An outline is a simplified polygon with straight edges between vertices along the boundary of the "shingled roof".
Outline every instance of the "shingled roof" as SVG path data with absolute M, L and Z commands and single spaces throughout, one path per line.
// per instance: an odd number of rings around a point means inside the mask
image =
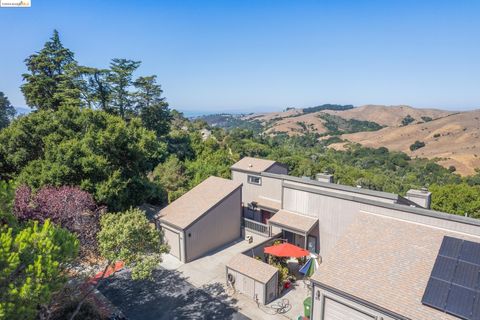
M 277 268 L 256 259 L 240 253 L 233 257 L 227 264 L 227 268 L 228 267 L 245 275 L 262 283 L 266 283 L 278 272 Z
M 447 235 L 472 241 L 480 242 L 480 238 L 465 235 L 423 225 L 416 223 L 403 221 L 391 218 L 375 216 L 367 213 L 359 213 L 357 220 L 349 228 L 330 255 L 324 257 L 324 261 L 312 278 L 316 282 L 368 302 L 374 305 L 412 319 L 457 319 L 457 318 L 422 304 L 421 300 L 423 295 L 443 239 Z
M 216 205 L 234 191 L 242 186 L 242 183 L 227 179 L 211 176 L 182 196 L 160 211 L 157 215 L 158 220 L 182 229 L 185 229 L 205 214 Z
M 271 160 L 262 159 L 249 157 L 245 157 L 240 160 L 231 166 L 231 169 L 235 170 L 235 169 L 239 170 L 248 171 L 252 172 L 259 173 L 263 172 L 267 170 L 276 163 L 275 161 Z

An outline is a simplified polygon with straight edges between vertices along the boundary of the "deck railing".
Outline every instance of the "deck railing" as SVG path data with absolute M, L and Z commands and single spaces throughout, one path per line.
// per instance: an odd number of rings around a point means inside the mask
M 257 221 L 245 218 L 242 218 L 242 226 L 246 229 L 255 233 L 270 237 L 271 235 L 271 226 L 258 222 Z

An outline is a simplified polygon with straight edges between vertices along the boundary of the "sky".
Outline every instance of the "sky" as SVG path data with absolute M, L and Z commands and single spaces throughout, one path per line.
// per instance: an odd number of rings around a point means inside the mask
M 480 109 L 480 1 L 385 0 L 381 1 L 311 0 L 169 1 L 132 0 L 70 1 L 32 0 L 31 8 L 0 8 L 0 88 L 18 108 L 26 105 L 19 88 L 22 83 L 22 73 L 26 72 L 24 59 L 41 48 L 55 29 L 59 30 L 63 44 L 74 52 L 79 64 L 107 68 L 112 58 L 126 58 L 143 61 L 135 76 L 156 74 L 171 107 L 184 111 L 206 112 L 217 111 L 241 112 L 280 110 L 289 107 L 308 107 L 328 103 L 362 105 L 366 104 L 407 105 L 455 110 Z

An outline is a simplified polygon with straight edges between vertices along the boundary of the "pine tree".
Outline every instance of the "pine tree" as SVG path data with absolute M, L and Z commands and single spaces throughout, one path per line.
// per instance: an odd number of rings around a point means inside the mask
M 3 92 L 0 92 L 0 129 L 7 127 L 15 115 L 16 112 L 14 107 L 11 104 L 9 100 L 4 94 Z
M 108 110 L 120 115 L 124 120 L 128 114 L 133 113 L 133 96 L 129 89 L 132 85 L 132 77 L 133 73 L 140 65 L 141 61 L 136 61 L 124 59 L 116 59 L 118 58 L 112 60 L 110 72 L 108 79 L 110 83 L 111 87 L 112 106 L 113 110 Z
M 136 114 L 140 116 L 145 127 L 148 129 L 155 131 L 158 137 L 162 136 L 168 133 L 170 127 L 171 117 L 168 107 L 168 104 L 162 96 L 163 91 L 160 85 L 156 83 L 156 75 L 151 75 L 153 76 L 140 77 L 133 83 L 137 91 L 135 94 L 135 103 L 136 101 L 135 110 Z
M 65 104 L 78 103 L 80 93 L 73 81 L 73 76 L 77 64 L 74 58 L 73 52 L 63 46 L 59 37 L 58 31 L 54 30 L 52 38 L 46 42 L 43 48 L 37 53 L 30 55 L 25 61 L 29 73 L 23 74 L 23 78 L 26 83 L 21 86 L 27 105 L 33 108 L 40 109 L 50 109 L 57 110 L 60 105 Z

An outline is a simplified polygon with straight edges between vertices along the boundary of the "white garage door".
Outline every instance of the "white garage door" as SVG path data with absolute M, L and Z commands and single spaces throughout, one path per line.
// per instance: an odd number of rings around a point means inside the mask
M 356 310 L 346 305 L 330 299 L 326 297 L 324 307 L 324 320 L 371 320 L 375 318 L 366 314 L 362 312 Z
M 177 233 L 168 229 L 164 228 L 163 229 L 165 242 L 170 246 L 170 254 L 171 254 L 179 259 L 180 259 L 180 238 L 179 233 Z

